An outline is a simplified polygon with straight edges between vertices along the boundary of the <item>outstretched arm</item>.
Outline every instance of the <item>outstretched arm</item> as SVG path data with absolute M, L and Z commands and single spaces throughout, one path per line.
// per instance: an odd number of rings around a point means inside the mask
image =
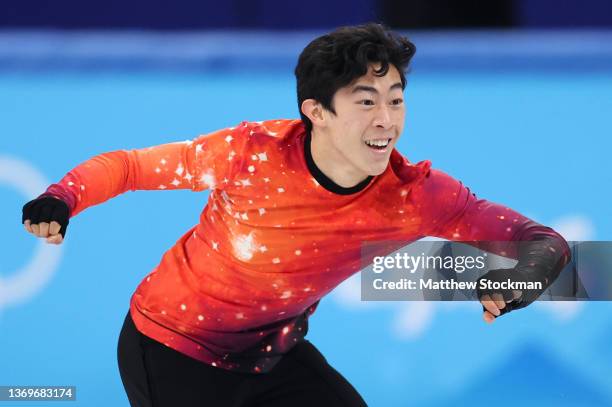
M 242 125 L 234 128 L 225 129 L 201 136 L 189 141 L 170 143 L 141 149 L 116 151 L 100 154 L 80 164 L 69 172 L 57 183 L 50 185 L 42 195 L 24 206 L 23 222 L 27 231 L 39 237 L 54 238 L 47 240 L 51 243 L 61 243 L 68 220 L 54 215 L 65 212 L 62 202 L 67 208 L 69 219 L 89 207 L 104 202 L 126 191 L 151 190 L 190 189 L 194 191 L 200 191 L 217 186 L 217 180 L 232 179 L 232 157 L 242 149 L 245 138 L 243 136 L 246 126 Z M 63 233 L 59 233 L 63 227 Z
M 438 170 L 431 170 L 416 188 L 423 201 L 423 206 L 426 216 L 424 235 L 434 236 L 450 240 L 467 242 L 484 250 L 519 260 L 517 264 L 512 270 L 494 270 L 490 272 L 493 278 L 511 278 L 542 282 L 544 288 L 548 287 L 557 277 L 562 269 L 570 260 L 570 249 L 565 239 L 551 228 L 542 225 L 505 206 L 479 199 L 459 181 Z M 535 300 L 542 293 L 514 293 L 510 296 L 506 293 L 488 293 L 479 292 L 484 309 L 483 318 L 488 322 L 492 322 L 496 317 L 512 310 L 524 307 Z M 502 244 L 498 242 L 514 242 L 511 244 Z

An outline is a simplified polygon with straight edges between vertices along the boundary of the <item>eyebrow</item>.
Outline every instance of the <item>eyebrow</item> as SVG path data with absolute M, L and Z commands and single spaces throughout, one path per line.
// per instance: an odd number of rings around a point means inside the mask
M 377 89 L 371 86 L 363 85 L 357 85 L 352 89 L 351 93 L 355 93 L 361 91 L 363 91 L 373 93 L 378 93 Z M 402 90 L 402 85 L 399 81 L 390 87 L 389 90 L 399 89 Z

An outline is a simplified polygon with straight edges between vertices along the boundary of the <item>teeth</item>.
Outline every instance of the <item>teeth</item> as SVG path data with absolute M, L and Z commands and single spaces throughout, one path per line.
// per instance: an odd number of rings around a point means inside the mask
M 388 145 L 390 140 L 391 139 L 386 139 L 388 140 L 373 140 L 365 141 L 366 144 L 371 146 L 384 147 Z

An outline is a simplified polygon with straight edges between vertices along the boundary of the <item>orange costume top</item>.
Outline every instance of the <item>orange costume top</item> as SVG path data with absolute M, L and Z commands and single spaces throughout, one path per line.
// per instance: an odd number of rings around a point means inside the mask
M 142 281 L 131 298 L 130 312 L 137 328 L 144 334 L 182 353 L 209 364 L 230 370 L 258 373 L 269 371 L 292 346 L 306 335 L 308 317 L 314 312 L 319 300 L 344 280 L 362 268 L 361 249 L 364 241 L 402 241 L 404 245 L 426 236 L 465 241 L 478 240 L 500 241 L 528 240 L 536 234 L 558 236 L 553 230 L 540 225 L 506 207 L 479 199 L 458 181 L 442 172 L 430 168 L 429 160 L 413 164 L 394 149 L 385 172 L 350 188 L 339 187 L 317 168 L 310 153 L 310 135 L 300 120 L 275 120 L 263 122 L 247 122 L 186 141 L 133 150 L 103 153 L 80 164 L 44 193 L 67 201 L 73 216 L 90 206 L 98 204 L 129 190 L 211 189 L 211 194 L 197 224 L 185 233 L 163 256 L 160 262 Z

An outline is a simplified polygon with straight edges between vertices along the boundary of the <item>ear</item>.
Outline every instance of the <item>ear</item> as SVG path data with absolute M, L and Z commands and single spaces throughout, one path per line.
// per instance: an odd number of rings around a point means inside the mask
M 320 103 L 313 99 L 307 99 L 302 102 L 301 110 L 304 115 L 309 118 L 313 125 L 313 126 L 324 127 L 325 123 L 324 109 Z

